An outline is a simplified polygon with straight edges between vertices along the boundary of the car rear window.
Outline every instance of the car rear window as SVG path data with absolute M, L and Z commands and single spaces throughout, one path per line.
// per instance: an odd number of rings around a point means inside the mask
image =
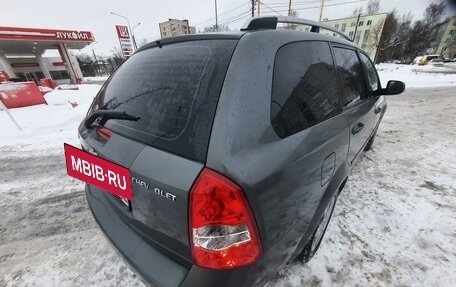
M 121 135 L 140 141 L 160 149 L 192 159 L 205 162 L 211 129 L 216 107 L 227 68 L 236 44 L 238 40 L 225 39 L 182 42 L 155 47 L 136 53 L 117 70 L 99 93 L 94 108 L 123 111 L 142 118 L 136 122 L 111 119 L 106 122 L 105 126 Z

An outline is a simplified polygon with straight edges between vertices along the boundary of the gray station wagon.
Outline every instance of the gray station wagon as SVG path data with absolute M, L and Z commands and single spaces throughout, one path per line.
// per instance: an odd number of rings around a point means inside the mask
M 89 185 L 85 187 L 88 203 L 98 224 L 114 247 L 145 282 L 153 286 L 261 286 L 292 260 L 308 261 L 319 248 L 338 196 L 343 188 L 360 153 L 371 148 L 378 126 L 387 107 L 383 95 L 400 94 L 406 86 L 400 81 L 391 81 L 383 89 L 375 68 L 368 55 L 341 32 L 321 23 L 290 17 L 259 17 L 248 20 L 240 32 L 192 35 L 156 41 L 141 48 L 112 75 L 99 92 L 79 130 L 82 147 L 93 154 L 128 168 L 131 172 L 134 201 L 128 201 Z M 295 25 L 308 25 L 310 32 L 287 29 Z M 277 23 L 288 23 L 279 28 Z

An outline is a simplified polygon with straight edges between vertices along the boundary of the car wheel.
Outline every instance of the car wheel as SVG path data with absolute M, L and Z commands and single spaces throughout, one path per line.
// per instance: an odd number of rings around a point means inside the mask
M 309 261 L 314 255 L 317 251 L 321 243 L 328 225 L 334 209 L 337 198 L 338 192 L 332 198 L 330 202 L 326 208 L 320 220 L 320 222 L 314 231 L 311 237 L 304 248 L 301 252 L 296 258 L 296 260 L 305 263 Z

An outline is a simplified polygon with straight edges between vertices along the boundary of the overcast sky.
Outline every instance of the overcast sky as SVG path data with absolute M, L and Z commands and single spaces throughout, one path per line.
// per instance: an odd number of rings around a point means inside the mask
M 127 0 L 123 1 L 113 0 L 89 0 L 67 1 L 57 0 L 35 1 L 2 1 L 0 15 L 0 26 L 55 28 L 93 31 L 97 42 L 93 47 L 97 54 L 109 53 L 115 47 L 119 47 L 114 25 L 125 25 L 127 20 L 110 14 L 111 11 L 125 16 L 129 18 L 131 26 L 141 23 L 134 31 L 138 43 L 144 38 L 149 41 L 159 38 L 158 23 L 165 21 L 169 18 L 188 19 L 192 26 L 196 25 L 197 30 L 215 24 L 215 16 L 214 0 L 187 0 L 183 1 L 171 0 L 162 1 L 146 0 Z M 219 23 L 227 23 L 231 29 L 238 29 L 249 15 L 250 0 L 217 0 L 218 4 Z M 387 12 L 395 8 L 403 15 L 410 11 L 414 16 L 414 20 L 422 18 L 424 10 L 430 3 L 442 0 L 380 0 L 381 12 Z M 356 7 L 366 5 L 367 0 L 325 0 L 325 8 L 323 12 L 323 18 L 335 19 L 349 16 Z M 317 20 L 319 15 L 319 8 L 311 8 L 320 6 L 321 0 L 294 0 L 291 7 L 299 12 L 299 17 L 313 20 Z M 263 3 L 279 13 L 287 14 L 288 0 L 264 0 Z M 262 15 L 271 15 L 277 13 L 262 5 L 260 10 Z M 456 14 L 453 9 L 448 9 L 447 14 L 452 15 Z M 80 51 L 91 54 L 91 47 Z M 444 0 L 449 6 L 449 0 Z

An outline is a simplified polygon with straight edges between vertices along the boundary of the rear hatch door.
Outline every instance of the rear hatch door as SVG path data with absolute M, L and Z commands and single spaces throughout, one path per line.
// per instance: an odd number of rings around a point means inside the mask
M 132 228 L 163 250 L 188 262 L 191 260 L 188 232 L 188 201 L 190 188 L 205 164 L 212 125 L 218 100 L 227 68 L 240 36 L 206 40 L 196 40 L 164 44 L 139 51 L 121 66 L 103 87 L 92 105 L 91 110 L 112 110 L 121 111 L 142 118 L 137 121 L 128 121 L 116 119 L 102 120 L 97 121 L 88 129 L 81 125 L 80 134 L 82 140 L 100 156 L 129 168 L 132 176 L 133 200 L 128 208 L 119 200 L 111 200 L 116 196 L 105 193 L 113 207 L 127 217 Z M 102 125 L 113 133 L 106 143 L 96 133 L 96 125 Z

